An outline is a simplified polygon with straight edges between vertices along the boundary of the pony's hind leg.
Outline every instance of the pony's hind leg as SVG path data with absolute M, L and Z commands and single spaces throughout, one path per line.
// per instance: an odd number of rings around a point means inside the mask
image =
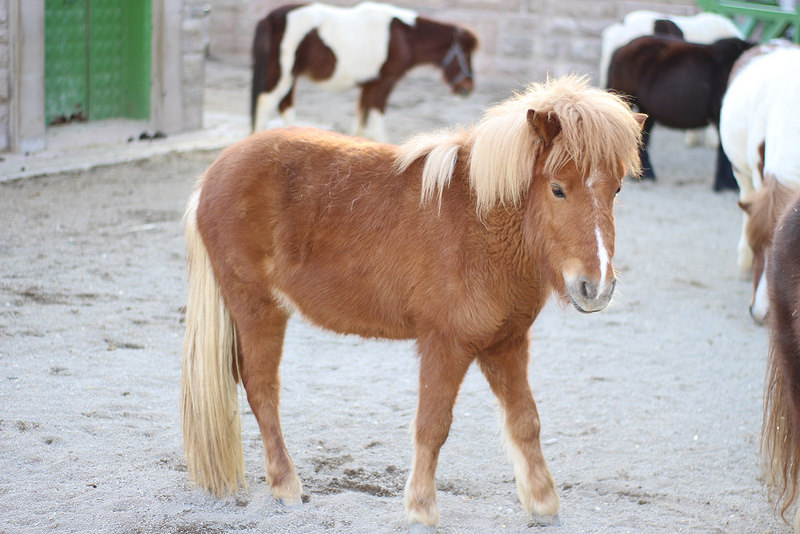
M 288 315 L 270 295 L 250 302 L 249 311 L 236 317 L 240 349 L 240 370 L 242 382 L 246 391 L 248 401 L 259 425 L 264 450 L 267 480 L 275 498 L 285 505 L 296 506 L 301 504 L 302 486 L 285 445 L 281 428 L 279 412 L 280 381 L 279 368 Z
M 557 521 L 557 514 L 560 505 L 553 478 L 546 464 L 541 448 L 540 437 L 540 423 L 536 406 L 527 378 L 529 354 L 527 333 L 520 333 L 494 346 L 479 357 L 479 364 L 504 412 L 504 436 L 506 449 L 513 466 L 520 502 L 526 511 L 544 521 Z
M 447 349 L 444 344 L 420 341 L 419 400 L 415 422 L 414 441 L 415 447 L 411 473 L 405 488 L 405 500 L 406 516 L 409 523 L 435 527 L 439 517 L 436 501 L 435 471 L 438 461 L 439 450 L 447 438 L 452 420 L 452 412 L 459 388 L 466 372 L 473 359 L 464 353 Z

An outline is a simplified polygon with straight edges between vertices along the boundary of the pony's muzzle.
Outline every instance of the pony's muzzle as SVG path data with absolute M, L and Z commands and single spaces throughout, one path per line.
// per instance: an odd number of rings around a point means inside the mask
M 452 88 L 453 93 L 462 96 L 468 96 L 472 91 L 474 87 L 474 83 L 471 78 L 467 78 L 453 85 Z
M 566 288 L 570 300 L 577 310 L 584 313 L 589 313 L 603 310 L 609 304 L 614 292 L 616 281 L 615 279 L 605 280 L 599 283 L 590 279 L 585 276 L 579 276 L 571 280 L 566 280 Z

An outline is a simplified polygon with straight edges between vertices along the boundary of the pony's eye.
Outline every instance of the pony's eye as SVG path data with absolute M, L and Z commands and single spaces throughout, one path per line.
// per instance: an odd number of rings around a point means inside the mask
M 619 194 L 621 190 L 621 186 L 620 188 L 619 186 L 615 193 L 615 196 Z
M 556 198 L 565 198 L 566 196 L 561 186 L 556 184 L 551 184 L 551 190 L 553 194 Z

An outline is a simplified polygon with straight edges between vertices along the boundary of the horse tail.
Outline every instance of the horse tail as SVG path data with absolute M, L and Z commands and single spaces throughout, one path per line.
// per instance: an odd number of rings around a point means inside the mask
M 185 235 L 188 251 L 189 278 L 181 385 L 180 403 L 183 425 L 184 450 L 190 479 L 218 496 L 237 492 L 240 482 L 244 484 L 244 467 L 241 437 L 241 421 L 238 397 L 236 365 L 238 361 L 236 329 L 214 276 L 209 256 L 196 224 L 196 213 L 199 195 L 199 188 L 190 201 L 185 214 Z
M 787 362 L 787 356 L 771 342 L 770 347 L 765 394 L 761 442 L 761 449 L 767 483 L 774 498 L 774 506 L 785 520 L 785 513 L 800 495 L 800 425 L 800 411 L 792 397 L 800 385 L 794 366 Z
M 797 214 L 800 204 L 795 200 L 784 213 L 777 223 L 767 270 L 767 281 L 770 311 L 767 317 L 769 328 L 770 338 L 761 441 L 761 449 L 765 478 L 776 508 L 784 519 L 788 509 L 800 499 L 800 334 L 795 316 L 796 304 L 800 290 L 797 280 L 797 263 L 795 252 L 800 244 L 800 218 Z M 795 513 L 795 530 L 800 531 L 800 515 Z
M 252 59 L 253 67 L 251 87 L 250 115 L 251 117 L 251 129 L 254 130 L 256 125 L 256 119 L 257 105 L 259 94 L 266 91 L 269 83 L 269 62 L 272 27 L 269 15 L 257 23 L 252 48 Z

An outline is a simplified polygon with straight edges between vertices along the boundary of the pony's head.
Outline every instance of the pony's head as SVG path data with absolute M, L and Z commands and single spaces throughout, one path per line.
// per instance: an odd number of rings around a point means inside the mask
M 772 245 L 776 224 L 779 217 L 791 199 L 794 191 L 790 188 L 782 184 L 771 174 L 765 173 L 763 187 L 738 203 L 740 208 L 748 214 L 745 233 L 749 245 L 753 253 L 753 295 L 749 309 L 751 316 L 757 323 L 762 324 L 766 319 L 769 307 L 766 276 L 768 259 Z
M 612 262 L 615 234 L 613 208 L 625 174 L 637 176 L 641 171 L 638 153 L 644 116 L 632 113 L 628 105 L 619 97 L 590 86 L 584 77 L 567 76 L 530 86 L 525 91 L 487 111 L 480 123 L 470 130 L 418 137 L 401 148 L 397 166 L 404 169 L 419 157 L 427 155 L 422 180 L 422 198 L 428 200 L 448 186 L 459 154 L 469 153 L 469 181 L 473 190 L 477 216 L 483 217 L 493 210 L 515 205 L 522 215 L 523 239 L 529 254 L 540 267 L 546 282 L 566 301 L 571 301 L 578 310 L 585 312 L 599 311 L 608 304 L 616 284 Z
M 637 177 L 641 170 L 638 152 L 644 115 L 633 114 L 621 98 L 588 86 L 584 79 L 571 76 L 531 87 L 497 112 L 524 118 L 524 124 L 515 128 L 517 148 L 509 159 L 505 177 L 517 176 L 517 183 L 506 182 L 496 194 L 503 202 L 510 199 L 505 193 L 515 191 L 510 200 L 524 203 L 523 233 L 527 247 L 550 267 L 542 271 L 550 277 L 550 283 L 562 300 L 571 302 L 580 312 L 592 312 L 604 309 L 613 295 L 616 279 L 612 261 L 615 250 L 614 203 L 626 173 Z M 489 169 L 481 169 L 486 142 L 478 135 L 472 153 L 472 173 L 487 176 Z
M 474 86 L 472 63 L 472 55 L 478 46 L 478 40 L 474 33 L 463 27 L 454 26 L 451 44 L 449 49 L 441 61 L 444 78 L 451 87 L 453 92 L 465 96 L 470 94 Z

